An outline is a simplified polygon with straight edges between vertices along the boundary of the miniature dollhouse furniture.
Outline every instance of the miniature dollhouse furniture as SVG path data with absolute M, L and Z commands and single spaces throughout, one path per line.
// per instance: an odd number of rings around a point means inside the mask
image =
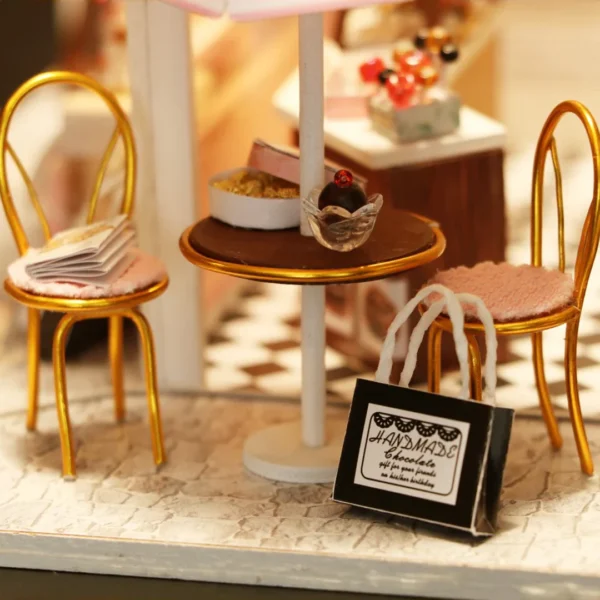
M 410 289 L 406 292 L 407 300 L 438 270 L 485 260 L 503 261 L 505 257 L 506 231 L 503 172 L 504 147 L 506 139 L 505 128 L 499 123 L 467 107 L 461 109 L 461 125 L 457 132 L 441 138 L 403 144 L 395 143 L 373 129 L 368 118 L 345 120 L 325 119 L 324 131 L 327 157 L 365 177 L 371 190 L 380 193 L 397 208 L 422 213 L 439 222 L 448 240 L 448 249 L 440 259 L 406 275 Z M 297 127 L 299 113 L 297 75 L 292 75 L 276 94 L 274 104 L 289 123 Z M 354 334 L 337 335 L 332 329 L 329 339 L 337 351 L 356 357 L 376 365 L 378 352 L 352 341 Z M 422 348 L 415 377 L 425 381 L 427 374 L 426 350 Z M 455 364 L 455 351 L 448 342 L 443 349 L 443 364 L 447 367 Z M 503 360 L 506 353 L 506 344 L 499 344 L 499 362 Z M 352 304 L 352 290 L 348 289 L 345 303 Z M 369 315 L 360 315 L 360 321 L 367 321 Z M 350 313 L 353 309 L 349 306 L 344 312 Z
M 153 186 L 147 185 L 151 209 L 158 219 L 159 214 L 168 215 L 163 234 L 187 218 L 186 226 L 195 219 L 189 214 L 194 202 L 196 164 L 194 158 L 190 49 L 185 10 L 211 16 L 227 16 L 233 20 L 246 21 L 294 15 L 298 15 L 299 59 L 299 96 L 302 107 L 300 122 L 300 196 L 307 197 L 311 190 L 322 185 L 324 176 L 324 144 L 323 131 L 324 109 L 324 13 L 362 4 L 365 0 L 321 0 L 316 3 L 305 0 L 274 0 L 258 3 L 247 0 L 143 0 L 127 3 L 129 28 L 132 96 L 146 153 L 144 172 Z M 322 371 L 325 349 L 325 328 L 313 331 L 310 344 L 303 349 L 302 425 L 293 434 L 297 449 L 326 449 L 325 385 L 313 374 Z M 322 321 L 325 302 L 325 289 L 321 286 L 302 286 L 302 313 L 309 320 Z M 198 344 L 197 336 L 189 335 L 190 325 L 179 321 L 178 332 L 171 332 L 171 342 L 178 347 L 182 338 Z M 330 481 L 331 467 L 324 468 L 316 451 L 311 481 Z M 179 277 L 176 292 L 189 307 L 190 278 Z M 301 223 L 301 234 L 312 235 L 305 215 Z M 173 251 L 162 248 L 169 265 L 174 263 Z M 172 211 L 173 197 L 178 199 L 178 211 Z
M 53 345 L 53 358 L 56 398 L 61 444 L 64 478 L 75 478 L 76 469 L 68 410 L 66 385 L 65 346 L 70 330 L 76 322 L 87 319 L 109 318 L 110 342 L 109 351 L 113 383 L 116 419 L 121 421 L 125 415 L 122 362 L 123 358 L 123 318 L 131 318 L 140 333 L 145 364 L 152 447 L 155 463 L 160 466 L 165 460 L 161 426 L 152 330 L 138 306 L 159 296 L 167 289 L 168 279 L 161 263 L 152 257 L 141 252 L 132 267 L 106 290 L 89 286 L 81 288 L 68 284 L 39 283 L 28 278 L 22 270 L 21 276 L 15 277 L 19 270 L 14 270 L 4 284 L 5 289 L 14 299 L 28 308 L 28 395 L 27 428 L 33 430 L 36 426 L 38 406 L 40 347 L 40 311 L 54 311 L 65 313 L 56 329 Z M 102 183 L 113 151 L 120 139 L 124 145 L 126 168 L 123 198 L 120 213 L 132 215 L 135 200 L 136 154 L 133 133 L 126 117 L 114 96 L 90 78 L 78 74 L 65 72 L 48 72 L 34 77 L 17 89 L 5 106 L 0 124 L 0 195 L 19 253 L 23 255 L 30 251 L 29 240 L 14 206 L 9 181 L 9 168 L 11 159 L 24 181 L 42 226 L 46 241 L 51 238 L 50 230 L 32 183 L 9 141 L 9 131 L 13 115 L 23 100 L 38 88 L 54 84 L 78 85 L 100 96 L 116 120 L 115 130 L 101 162 L 89 207 L 87 223 L 94 221 Z
M 438 258 L 445 250 L 445 237 L 436 223 L 415 214 L 386 207 L 384 203 L 372 234 L 364 246 L 352 252 L 342 253 L 326 249 L 309 236 L 304 236 L 297 230 L 263 231 L 235 228 L 209 217 L 188 228 L 181 237 L 180 248 L 186 258 L 200 268 L 257 281 L 300 285 L 323 291 L 326 284 L 376 280 L 415 268 Z M 319 392 L 324 405 L 317 405 L 303 397 L 302 437 L 308 444 L 299 443 L 296 423 L 277 425 L 255 433 L 247 439 L 244 449 L 244 464 L 251 471 L 270 479 L 300 483 L 313 483 L 333 481 L 337 468 L 340 448 L 346 425 L 344 421 L 331 422 L 326 432 L 327 444 L 318 445 L 319 426 L 325 406 L 325 370 L 324 357 L 320 356 L 320 362 L 303 363 L 302 384 Z M 302 320 L 302 341 L 303 357 L 315 352 L 315 341 L 324 329 L 324 292 L 321 304 L 309 312 L 304 312 Z
M 557 449 L 562 446 L 562 439 L 553 410 L 545 377 L 542 339 L 543 331 L 566 324 L 565 369 L 569 410 L 582 471 L 589 475 L 593 474 L 594 468 L 579 401 L 577 374 L 577 348 L 579 323 L 587 286 L 600 240 L 600 131 L 595 120 L 587 108 L 578 102 L 566 101 L 556 107 L 545 122 L 537 145 L 534 164 L 531 235 L 531 265 L 513 266 L 506 263 L 496 264 L 489 262 L 480 263 L 471 268 L 460 267 L 437 273 L 430 281 L 441 283 L 456 292 L 470 292 L 480 296 L 493 313 L 497 334 L 504 336 L 530 333 L 532 337 L 534 367 L 541 408 L 552 446 Z M 560 169 L 554 132 L 561 118 L 567 114 L 574 114 L 584 125 L 592 151 L 594 174 L 592 201 L 582 231 L 575 265 L 574 278 L 565 272 L 564 212 Z M 542 224 L 545 163 L 549 152 L 553 162 L 557 194 L 558 222 L 558 270 L 548 270 L 542 267 Z M 440 389 L 440 341 L 443 331 L 451 330 L 451 325 L 446 317 L 441 315 L 430 330 L 429 347 L 429 385 L 432 392 Z M 482 330 L 481 324 L 476 318 L 464 324 L 471 338 L 472 356 L 476 364 L 481 363 L 474 334 Z M 480 399 L 481 382 L 477 384 Z

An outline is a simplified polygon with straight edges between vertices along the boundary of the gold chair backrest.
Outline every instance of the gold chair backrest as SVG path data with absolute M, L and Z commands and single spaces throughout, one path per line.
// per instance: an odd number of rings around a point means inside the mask
M 562 180 L 554 132 L 559 122 L 563 116 L 570 113 L 575 115 L 583 124 L 591 147 L 593 164 L 593 191 L 592 200 L 583 226 L 576 259 L 574 275 L 575 291 L 574 304 L 581 309 L 600 239 L 600 191 L 599 184 L 600 162 L 600 132 L 593 116 L 585 106 L 575 101 L 565 101 L 558 105 L 551 113 L 544 124 L 537 144 L 534 162 L 531 232 L 531 247 L 532 265 L 542 267 L 542 242 L 543 192 L 545 165 L 548 151 L 551 155 L 555 178 L 558 214 L 558 235 L 559 269 L 564 272 L 565 268 L 564 209 L 562 189 Z
M 132 128 L 126 115 L 113 94 L 93 79 L 81 74 L 63 71 L 52 71 L 38 74 L 21 85 L 10 98 L 3 109 L 0 121 L 0 195 L 8 221 L 20 254 L 24 254 L 29 249 L 29 242 L 14 204 L 7 173 L 7 158 L 12 159 L 25 183 L 31 200 L 41 223 L 45 239 L 50 239 L 51 233 L 33 184 L 24 167 L 8 140 L 8 135 L 12 119 L 16 110 L 23 99 L 36 89 L 52 84 L 65 84 L 84 88 L 100 96 L 115 118 L 116 126 L 101 161 L 88 210 L 87 223 L 93 222 L 105 175 L 114 150 L 119 140 L 123 140 L 125 160 L 125 180 L 120 212 L 131 216 L 134 203 L 136 171 L 136 152 Z

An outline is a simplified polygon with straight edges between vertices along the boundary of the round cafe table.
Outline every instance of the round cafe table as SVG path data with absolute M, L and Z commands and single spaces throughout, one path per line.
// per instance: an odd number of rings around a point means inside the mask
M 416 214 L 387 208 L 379 215 L 372 235 L 362 247 L 346 253 L 332 251 L 321 246 L 314 238 L 301 235 L 299 229 L 264 231 L 235 228 L 209 217 L 188 228 L 181 236 L 179 248 L 188 261 L 203 269 L 251 280 L 302 286 L 302 422 L 273 426 L 255 433 L 246 440 L 243 457 L 247 469 L 269 479 L 297 483 L 326 483 L 334 480 L 346 421 L 325 418 L 326 390 L 325 365 L 325 285 L 362 282 L 389 277 L 431 262 L 443 253 L 446 242 L 438 224 Z

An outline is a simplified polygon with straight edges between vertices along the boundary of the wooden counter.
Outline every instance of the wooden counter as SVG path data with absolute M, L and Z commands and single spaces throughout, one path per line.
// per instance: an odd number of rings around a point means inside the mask
M 447 250 L 440 259 L 407 275 L 408 285 L 396 300 L 392 300 L 387 280 L 373 293 L 330 291 L 329 302 L 336 311 L 356 321 L 340 335 L 337 328 L 329 328 L 329 343 L 348 356 L 355 356 L 374 364 L 378 357 L 381 340 L 395 313 L 435 271 L 461 265 L 472 265 L 483 260 L 504 261 L 506 238 L 503 173 L 505 130 L 501 124 L 467 107 L 462 107 L 460 128 L 448 136 L 399 145 L 374 130 L 368 118 L 347 120 L 325 119 L 326 157 L 368 179 L 368 193 L 380 193 L 391 207 L 420 213 L 438 222 L 447 239 Z M 280 113 L 294 128 L 298 124 L 297 78 L 291 77 L 277 92 L 273 100 Z M 443 356 L 444 367 L 455 365 L 454 349 L 450 339 L 446 339 Z M 424 351 L 419 357 L 417 378 L 425 378 L 427 365 Z M 398 368 L 406 349 L 398 348 L 396 356 Z M 503 360 L 504 350 L 502 341 L 498 357 Z M 363 335 L 375 340 L 370 345 L 364 341 Z

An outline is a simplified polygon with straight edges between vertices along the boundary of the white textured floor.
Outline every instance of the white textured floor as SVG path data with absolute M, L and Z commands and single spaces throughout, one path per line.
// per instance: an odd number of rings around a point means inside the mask
M 453 540 L 417 524 L 346 507 L 329 501 L 330 486 L 277 484 L 244 472 L 240 459 L 243 442 L 249 433 L 264 426 L 296 419 L 298 409 L 292 404 L 258 401 L 202 400 L 172 396 L 165 399 L 163 415 L 169 462 L 158 474 L 153 467 L 143 398 L 129 397 L 130 415 L 124 426 L 113 425 L 110 400 L 77 403 L 73 408 L 79 478 L 66 484 L 59 478 L 60 456 L 53 410 L 42 410 L 39 434 L 24 434 L 22 413 L 0 416 L 0 565 L 204 579 L 235 582 L 422 595 L 429 597 L 492 598 L 530 598 L 529 587 L 548 593 L 543 598 L 567 598 L 559 594 L 570 589 L 577 597 L 594 598 L 600 581 L 597 550 L 600 531 L 600 479 L 580 474 L 574 446 L 564 425 L 566 444 L 561 454 L 550 451 L 543 425 L 538 421 L 516 421 L 506 473 L 497 536 L 483 544 L 465 540 Z M 600 462 L 600 426 L 590 428 L 594 458 Z

